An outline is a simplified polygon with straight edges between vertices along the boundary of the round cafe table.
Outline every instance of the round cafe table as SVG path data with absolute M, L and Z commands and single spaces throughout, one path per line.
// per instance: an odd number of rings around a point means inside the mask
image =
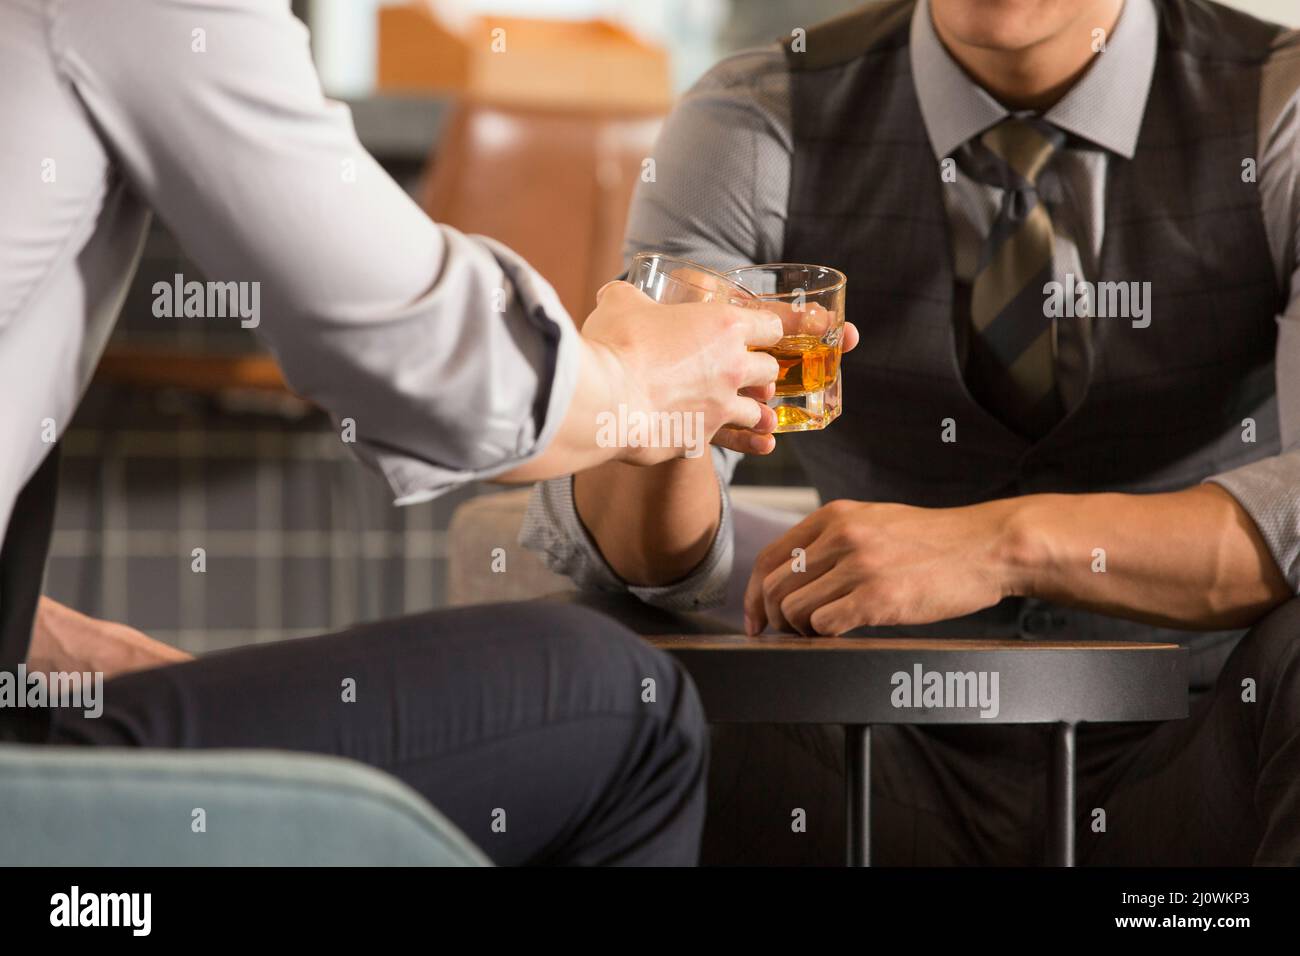
M 727 634 L 705 615 L 663 612 L 622 596 L 558 596 L 591 606 L 614 616 L 656 646 L 674 655 L 693 678 L 710 723 L 836 723 L 845 729 L 848 865 L 870 865 L 870 728 L 877 724 L 1049 724 L 1052 729 L 1048 778 L 1048 865 L 1073 866 L 1075 841 L 1075 729 L 1082 722 L 1164 721 L 1188 716 L 1188 651 L 1180 645 L 1110 642 L 838 637 Z M 994 673 L 996 677 L 996 707 L 989 705 Z
M 1187 716 L 1187 651 L 1177 645 L 1098 642 L 770 636 L 647 634 L 647 641 L 673 654 L 693 677 L 710 722 L 810 723 L 843 725 L 845 736 L 849 866 L 867 866 L 870 860 L 870 728 L 877 724 L 1051 724 L 1052 730 L 1048 769 L 1049 865 L 1073 866 L 1075 839 L 1075 727 L 1082 722 L 1159 721 Z M 981 674 L 985 701 L 996 701 L 996 706 L 981 705 Z M 996 698 L 987 694 L 996 673 Z M 943 693 L 944 684 L 962 694 Z

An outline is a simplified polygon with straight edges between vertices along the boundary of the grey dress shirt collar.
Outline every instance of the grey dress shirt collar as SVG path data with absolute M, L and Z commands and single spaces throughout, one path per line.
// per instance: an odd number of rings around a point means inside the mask
M 1045 119 L 1058 127 L 1124 157 L 1131 158 L 1135 150 L 1155 63 L 1158 39 L 1157 17 L 1151 0 L 1127 0 L 1114 29 L 1105 41 L 1105 51 L 1097 56 L 1084 76 L 1045 115 Z M 1010 115 L 1010 111 L 976 83 L 962 69 L 943 46 L 931 21 L 929 0 L 918 0 L 911 23 L 910 50 L 913 77 L 924 123 L 937 159 L 947 157 L 964 143 Z

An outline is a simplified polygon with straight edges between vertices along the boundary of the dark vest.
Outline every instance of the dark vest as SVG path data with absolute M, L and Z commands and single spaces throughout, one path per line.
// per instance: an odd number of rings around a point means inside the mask
M 953 263 L 939 166 L 927 136 L 913 84 L 908 44 L 913 0 L 899 0 L 872 6 L 808 32 L 805 53 L 789 49 L 794 147 L 784 260 L 828 264 L 848 275 L 848 313 L 863 335 L 860 346 L 843 360 L 845 410 L 833 427 L 796 438 L 810 480 L 825 500 L 842 497 L 946 507 L 1035 492 L 1155 492 L 1188 487 L 1217 472 L 1278 452 L 1274 367 L 1276 327 L 1283 296 L 1273 268 L 1256 183 L 1243 181 L 1242 160 L 1256 155 L 1260 70 L 1279 28 L 1200 0 L 1158 0 L 1160 47 L 1134 159 L 1109 157 L 1105 230 L 1099 270 L 1089 281 L 1151 281 L 1151 324 L 1137 329 L 1125 318 L 1094 319 L 1094 360 L 1085 397 L 1037 444 L 1012 433 L 971 398 L 959 369 Z M 1029 636 L 1167 639 L 1181 634 L 1048 607 L 1049 626 Z M 1244 418 L 1255 419 L 1257 442 L 1243 442 Z M 943 442 L 943 420 L 955 422 L 956 442 Z

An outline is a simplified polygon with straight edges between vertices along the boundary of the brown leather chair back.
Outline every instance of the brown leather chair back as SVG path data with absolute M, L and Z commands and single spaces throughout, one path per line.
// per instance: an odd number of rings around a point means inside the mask
M 466 232 L 488 235 L 508 245 L 529 261 L 554 287 L 578 325 L 594 307 L 597 288 L 621 272 L 621 244 L 631 195 L 662 121 L 661 115 L 561 111 L 466 102 L 459 105 L 435 148 L 422 205 L 434 219 Z

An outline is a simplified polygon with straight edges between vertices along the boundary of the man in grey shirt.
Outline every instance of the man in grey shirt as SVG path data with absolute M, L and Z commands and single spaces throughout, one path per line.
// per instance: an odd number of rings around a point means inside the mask
M 608 285 L 580 334 L 545 281 L 508 248 L 432 223 L 359 145 L 346 108 L 323 98 L 303 29 L 284 0 L 0 0 L 0 339 L 0 445 L 0 669 L 101 672 L 108 676 L 102 719 L 0 709 L 0 737 L 59 743 L 215 747 L 264 746 L 348 754 L 389 770 L 420 790 L 498 862 L 692 862 L 699 831 L 704 750 L 698 701 L 676 666 L 612 623 L 579 610 L 517 607 L 423 615 L 365 630 L 192 661 L 124 626 L 95 621 L 37 596 L 52 515 L 57 441 L 76 408 L 123 302 L 153 212 L 159 214 L 209 280 L 255 283 L 262 310 L 257 326 L 296 390 L 345 422 L 359 454 L 385 475 L 399 504 L 420 501 L 478 479 L 535 480 L 615 460 L 644 467 L 686 454 L 691 448 L 602 447 L 598 414 L 617 409 L 698 416 L 702 443 L 724 425 L 771 430 L 773 414 L 738 390 L 772 383 L 777 363 L 747 346 L 775 342 L 781 325 L 773 315 L 721 305 L 657 306 L 624 283 Z M 514 805 L 508 834 L 492 827 L 494 809 Z M 657 705 L 640 701 L 644 678 L 658 679 Z M 355 681 L 356 702 L 339 701 L 343 679 Z M 641 767 L 635 779 L 613 771 L 626 764 Z
M 770 627 L 814 635 L 872 628 L 977 636 L 1166 638 L 1190 643 L 1198 710 L 1191 721 L 1080 744 L 1094 771 L 1079 805 L 1131 810 L 1080 852 L 1095 861 L 1298 862 L 1300 813 L 1297 688 L 1285 676 L 1300 639 L 1300 282 L 1300 37 L 1212 5 L 1165 0 L 965 4 L 952 0 L 883 3 L 811 32 L 794 23 L 790 42 L 725 60 L 681 100 L 656 146 L 657 181 L 637 188 L 625 249 L 660 248 L 722 270 L 757 261 L 818 261 L 849 272 L 849 308 L 865 338 L 845 370 L 845 416 L 820 435 L 791 436 L 825 505 L 763 550 L 749 574 L 744 613 L 751 633 Z M 704 462 L 669 463 L 638 475 L 613 465 L 540 485 L 531 502 L 522 539 L 584 587 L 628 591 L 667 608 L 705 608 L 717 602 L 733 569 L 732 514 L 725 489 L 741 451 L 769 449 L 772 437 L 755 435 Z M 1014 805 L 1039 746 L 1035 738 L 889 729 L 877 742 L 876 845 L 884 862 L 1005 862 L 1031 859 L 1029 809 Z M 840 846 L 836 739 L 787 727 L 776 734 L 718 731 L 713 775 L 718 859 L 835 860 Z M 1224 782 L 1216 735 L 1233 717 L 1233 691 L 1246 676 L 1270 682 L 1271 720 L 1290 734 L 1268 758 L 1289 772 L 1268 780 L 1246 769 Z M 1022 372 L 1033 356 L 1018 322 L 1036 315 L 1056 414 L 1040 434 L 1010 426 L 980 397 L 1006 394 L 978 377 L 989 355 Z M 1134 276 L 1169 293 L 1153 334 L 1140 313 L 1118 319 L 1086 306 L 1051 316 L 1043 304 L 1048 289 Z M 810 839 L 792 838 L 784 824 L 793 805 L 824 821 Z M 1167 787 L 1141 782 L 1153 773 L 1138 752 L 1179 764 Z M 1225 784 L 1215 811 L 1190 796 L 1208 780 Z M 1261 743 L 1239 727 L 1230 732 L 1236 752 L 1252 753 Z M 1231 801 L 1230 788 L 1271 795 L 1256 808 Z M 1227 396 L 1224 406 L 1200 408 L 1199 395 Z M 1023 254 L 1038 247 L 1044 256 L 1036 273 Z M 790 561 L 795 548 L 807 553 L 806 571 Z M 981 320 L 981 300 L 1000 306 Z M 1026 144 L 1045 147 L 1031 163 Z

